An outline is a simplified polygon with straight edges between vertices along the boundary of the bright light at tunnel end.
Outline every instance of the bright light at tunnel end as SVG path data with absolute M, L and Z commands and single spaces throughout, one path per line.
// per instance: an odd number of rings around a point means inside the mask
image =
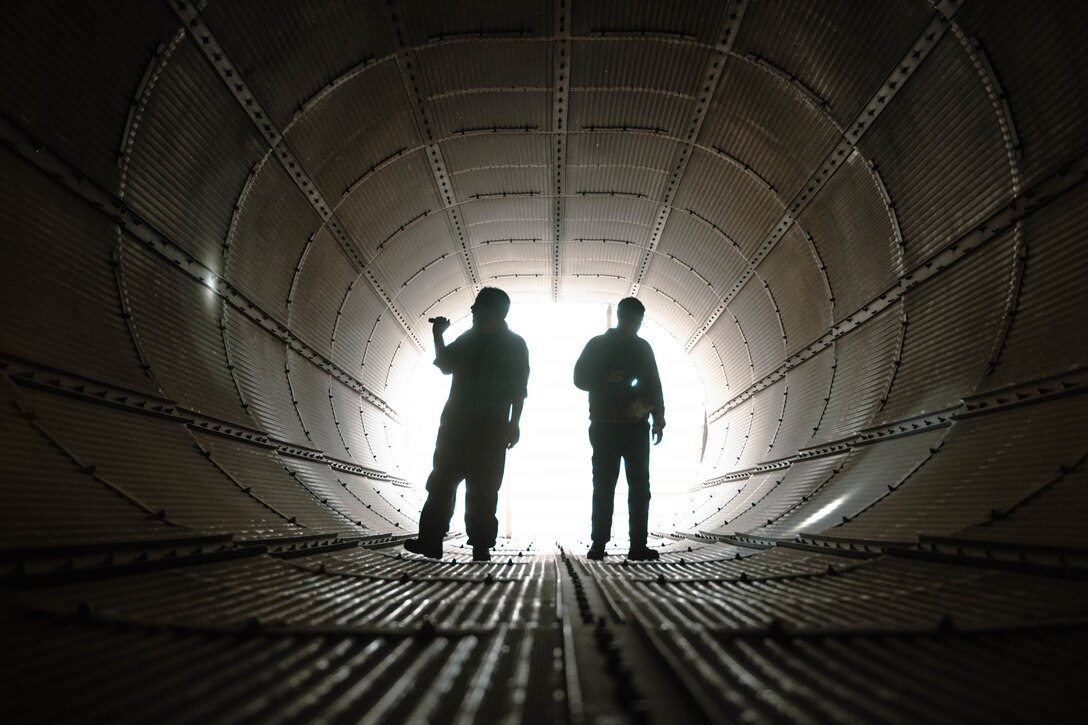
M 524 338 L 529 348 L 531 369 L 529 393 L 521 423 L 521 441 L 508 455 L 498 513 L 501 536 L 538 541 L 588 541 L 592 493 L 587 394 L 573 386 L 573 366 L 587 341 L 607 329 L 607 305 L 602 303 L 553 303 L 515 304 L 508 317 L 509 328 Z M 651 489 L 654 494 L 680 492 L 697 483 L 705 412 L 705 393 L 698 371 L 677 340 L 647 316 L 639 334 L 652 345 L 663 382 L 667 425 L 663 442 L 651 450 Z M 433 348 L 428 348 L 411 376 L 405 410 L 405 432 L 409 460 L 406 467 L 409 480 L 421 487 L 429 474 L 440 413 L 448 395 L 450 380 L 433 366 Z M 622 471 L 618 485 L 612 536 L 618 542 L 627 538 L 626 483 Z M 672 521 L 671 503 L 682 497 L 670 496 L 651 502 L 651 530 Z M 460 487 L 451 530 L 463 530 L 464 486 Z M 456 321 L 444 337 L 449 343 L 472 324 L 467 315 Z

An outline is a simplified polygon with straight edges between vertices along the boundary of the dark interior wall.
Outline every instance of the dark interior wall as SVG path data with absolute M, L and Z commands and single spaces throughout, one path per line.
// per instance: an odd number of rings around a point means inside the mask
M 667 11 L 655 3 L 373 4 L 291 6 L 133 2 L 23 5 L 3 30 L 2 130 L 3 326 L 9 440 L 33 440 L 41 454 L 5 460 L 4 544 L 157 535 L 165 528 L 257 537 L 331 530 L 384 534 L 412 528 L 411 515 L 379 516 L 373 506 L 383 486 L 401 496 L 400 413 L 408 371 L 428 350 L 427 316 L 461 316 L 480 285 L 502 285 L 519 301 L 613 300 L 633 292 L 688 349 L 704 376 L 710 424 L 702 488 L 677 529 L 782 535 L 830 528 L 870 539 L 999 530 L 1017 541 L 1084 541 L 1075 518 L 1056 520 L 1044 502 L 1065 488 L 1054 472 L 1079 465 L 1086 447 L 1081 389 L 1088 353 L 1083 286 L 1085 18 L 1078 6 L 1010 3 L 692 3 Z M 49 498 L 30 501 L 17 481 L 38 480 Z M 95 504 L 68 504 L 77 489 Z M 1017 513 L 994 523 L 991 511 Z

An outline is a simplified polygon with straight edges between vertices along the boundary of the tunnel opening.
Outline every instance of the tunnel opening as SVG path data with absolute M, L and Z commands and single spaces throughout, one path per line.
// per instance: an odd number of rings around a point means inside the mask
M 520 443 L 508 455 L 498 513 L 501 536 L 519 541 L 564 542 L 580 547 L 589 539 L 590 502 L 592 492 L 586 394 L 571 383 L 574 363 L 587 341 L 613 324 L 612 303 L 532 303 L 514 304 L 507 320 L 510 328 L 524 337 L 529 347 L 531 372 Z M 666 398 L 668 436 L 650 453 L 651 483 L 655 499 L 651 507 L 651 528 L 665 531 L 677 517 L 676 506 L 701 479 L 706 400 L 702 377 L 674 335 L 648 317 L 639 333 L 654 349 Z M 404 430 L 407 459 L 405 478 L 419 486 L 427 480 L 440 416 L 451 382 L 434 367 L 431 351 L 423 353 L 410 377 L 404 405 Z M 622 472 L 616 495 L 616 512 L 626 512 L 627 487 Z M 470 318 L 457 319 L 445 336 L 450 342 L 469 328 Z M 462 486 L 453 520 L 455 528 L 463 531 L 464 491 Z M 627 537 L 624 517 L 618 515 L 615 530 L 618 540 Z

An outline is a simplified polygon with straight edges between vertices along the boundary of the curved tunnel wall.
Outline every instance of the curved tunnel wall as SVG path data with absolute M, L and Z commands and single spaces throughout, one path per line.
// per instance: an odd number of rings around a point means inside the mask
M 5 278 L 3 340 L 8 457 L 5 487 L 4 546 L 168 536 L 191 530 L 257 539 L 323 533 L 383 536 L 412 530 L 419 495 L 400 478 L 400 407 L 411 365 L 428 353 L 427 316 L 462 315 L 480 285 L 502 286 L 518 301 L 609 301 L 635 293 L 689 351 L 704 376 L 710 422 L 703 473 L 675 530 L 779 538 L 820 531 L 865 539 L 911 540 L 922 534 L 1083 545 L 1075 501 L 1084 452 L 1084 275 L 1084 12 L 1066 7 L 983 3 L 689 3 L 666 12 L 658 5 L 556 1 L 453 9 L 421 2 L 331 5 L 323 10 L 184 2 L 22 7 L 2 40 L 9 72 L 0 83 Z

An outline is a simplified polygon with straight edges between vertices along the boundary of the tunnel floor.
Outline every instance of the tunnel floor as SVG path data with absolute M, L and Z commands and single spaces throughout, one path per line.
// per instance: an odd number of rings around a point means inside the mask
M 396 540 L 361 542 L 327 538 L 239 543 L 222 536 L 76 549 L 7 552 L 2 566 L 7 710 L 21 721 L 60 722 L 927 722 L 1066 721 L 1083 711 L 1088 592 L 1083 561 L 1048 562 L 1044 554 L 1017 552 L 1000 560 L 975 558 L 962 545 L 957 553 L 873 545 L 847 540 L 800 543 L 659 537 L 660 562 L 631 563 L 615 548 L 604 562 L 588 562 L 583 548 L 501 542 L 491 563 L 474 563 L 463 539 L 448 540 L 442 562 L 404 553 Z

